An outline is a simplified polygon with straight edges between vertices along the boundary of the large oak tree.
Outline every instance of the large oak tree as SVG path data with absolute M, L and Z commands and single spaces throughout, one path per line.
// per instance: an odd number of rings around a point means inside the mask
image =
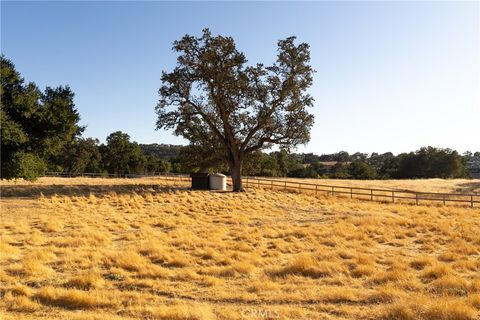
M 260 63 L 248 64 L 245 55 L 237 50 L 233 37 L 213 36 L 208 29 L 204 29 L 201 37 L 187 35 L 173 44 L 173 50 L 178 53 L 177 64 L 173 71 L 162 73 L 162 85 L 159 91 L 160 99 L 155 110 L 158 116 L 157 129 L 174 129 L 176 134 L 188 139 L 192 145 L 212 153 L 220 153 L 228 164 L 232 178 L 234 191 L 243 191 L 241 175 L 243 162 L 248 155 L 260 150 L 271 148 L 274 144 L 289 148 L 309 142 L 310 136 L 309 132 L 314 120 L 307 108 L 313 106 L 313 98 L 306 92 L 312 83 L 313 70 L 310 64 L 309 45 L 305 43 L 295 44 L 295 36 L 278 41 L 277 59 L 270 67 Z

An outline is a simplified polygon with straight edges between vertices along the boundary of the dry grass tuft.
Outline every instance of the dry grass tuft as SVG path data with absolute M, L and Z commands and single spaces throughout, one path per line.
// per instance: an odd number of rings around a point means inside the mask
M 448 275 L 437 279 L 433 281 L 430 285 L 433 292 L 440 295 L 451 295 L 466 296 L 468 292 L 469 288 L 468 282 L 464 279 L 457 276 L 452 275 Z
M 52 306 L 70 309 L 87 309 L 108 307 L 112 305 L 112 301 L 100 294 L 94 294 L 85 291 L 73 289 L 67 289 L 51 287 L 43 287 L 34 297 L 41 303 L 48 306 Z
M 432 264 L 433 262 L 431 258 L 427 256 L 424 256 L 416 258 L 414 260 L 410 262 L 410 265 L 413 269 L 418 270 L 422 270 L 427 266 L 433 265 Z
M 100 274 L 99 274 L 95 271 L 91 271 L 91 272 L 84 274 L 75 276 L 65 283 L 65 286 L 70 288 L 74 288 L 84 290 L 88 290 L 97 288 L 101 288 L 103 286 L 104 280 Z
M 216 318 L 210 307 L 203 305 L 178 305 L 174 306 L 146 307 L 136 311 L 146 318 L 150 318 L 162 320 L 212 320 Z
M 34 301 L 33 301 L 28 297 L 24 295 L 15 295 L 11 292 L 7 292 L 3 298 L 3 300 L 6 305 L 6 310 L 13 312 L 32 313 L 39 310 L 40 306 Z
M 320 263 L 312 257 L 308 256 L 298 256 L 290 263 L 284 267 L 274 271 L 270 273 L 276 277 L 285 277 L 290 275 L 303 276 L 303 277 L 318 278 L 330 276 L 332 274 L 333 270 L 332 266 L 326 263 Z
M 425 280 L 430 280 L 439 279 L 445 276 L 449 275 L 453 273 L 453 271 L 448 265 L 442 264 L 436 264 L 426 269 L 422 276 Z
M 414 300 L 409 298 L 407 299 L 402 299 L 394 304 L 386 308 L 383 318 L 387 319 L 404 320 L 412 320 L 416 319 L 423 320 L 474 320 L 476 316 L 476 313 L 474 309 L 461 301 L 448 298 L 438 298 L 435 302 L 424 298 Z

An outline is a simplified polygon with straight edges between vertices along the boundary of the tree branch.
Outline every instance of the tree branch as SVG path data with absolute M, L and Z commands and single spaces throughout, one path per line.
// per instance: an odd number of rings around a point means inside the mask
M 258 120 L 257 124 L 248 134 L 241 146 L 241 151 L 245 152 L 249 142 L 255 134 L 256 133 L 263 127 L 265 120 L 269 118 L 275 111 L 285 97 L 285 83 L 290 80 L 292 76 L 290 76 L 285 80 L 283 81 L 281 91 L 280 89 L 280 94 L 278 98 L 272 102 L 272 106 L 268 113 L 264 116 L 259 117 Z
M 271 138 L 263 137 L 259 139 L 258 143 L 244 150 L 244 154 L 247 154 L 257 150 L 259 150 L 263 147 L 264 143 L 281 143 L 282 141 L 283 140 L 289 138 L 285 136 L 280 136 L 282 137 L 275 138 Z
M 214 124 L 212 120 L 207 114 L 203 112 L 201 108 L 194 103 L 189 99 L 188 98 L 184 98 L 186 103 L 190 104 L 196 111 L 205 121 L 209 126 L 212 131 L 221 139 L 224 144 L 226 144 L 226 140 L 225 138 Z

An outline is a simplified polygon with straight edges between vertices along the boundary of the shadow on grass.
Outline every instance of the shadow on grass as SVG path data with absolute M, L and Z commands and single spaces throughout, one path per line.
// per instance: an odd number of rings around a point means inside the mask
M 98 196 L 106 195 L 112 193 L 121 194 L 125 194 L 151 192 L 169 192 L 173 190 L 189 190 L 189 187 L 185 186 L 181 186 L 149 185 L 145 184 L 137 185 L 118 184 L 114 185 L 75 184 L 77 185 L 65 184 L 66 185 L 57 184 L 55 185 L 13 185 L 1 186 L 1 197 L 6 198 L 13 198 L 17 197 L 26 198 L 36 198 L 42 195 L 47 196 L 59 195 L 60 196 L 87 196 L 91 194 Z

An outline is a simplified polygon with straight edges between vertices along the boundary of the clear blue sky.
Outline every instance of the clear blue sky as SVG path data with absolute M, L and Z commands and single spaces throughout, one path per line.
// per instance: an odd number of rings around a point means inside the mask
M 277 40 L 293 35 L 311 45 L 312 66 L 317 70 L 310 93 L 317 99 L 313 111 L 316 118 L 310 143 L 297 149 L 302 152 L 328 153 L 343 150 L 350 152 L 401 152 L 414 150 L 427 145 L 465 150 L 480 150 L 480 49 L 479 2 L 308 2 L 298 3 L 276 2 L 11 2 L 1 1 L 1 51 L 16 64 L 17 69 L 27 81 L 35 81 L 40 87 L 69 84 L 76 94 L 75 103 L 87 128 L 84 135 L 98 138 L 103 142 L 108 134 L 117 130 L 125 131 L 136 141 L 143 143 L 187 143 L 170 133 L 154 130 L 155 117 L 154 108 L 158 99 L 161 71 L 173 69 L 176 57 L 171 48 L 172 42 L 187 33 L 199 35 L 203 27 L 209 27 L 213 33 L 233 36 L 239 49 L 244 52 L 251 63 L 270 63 L 274 60 Z

